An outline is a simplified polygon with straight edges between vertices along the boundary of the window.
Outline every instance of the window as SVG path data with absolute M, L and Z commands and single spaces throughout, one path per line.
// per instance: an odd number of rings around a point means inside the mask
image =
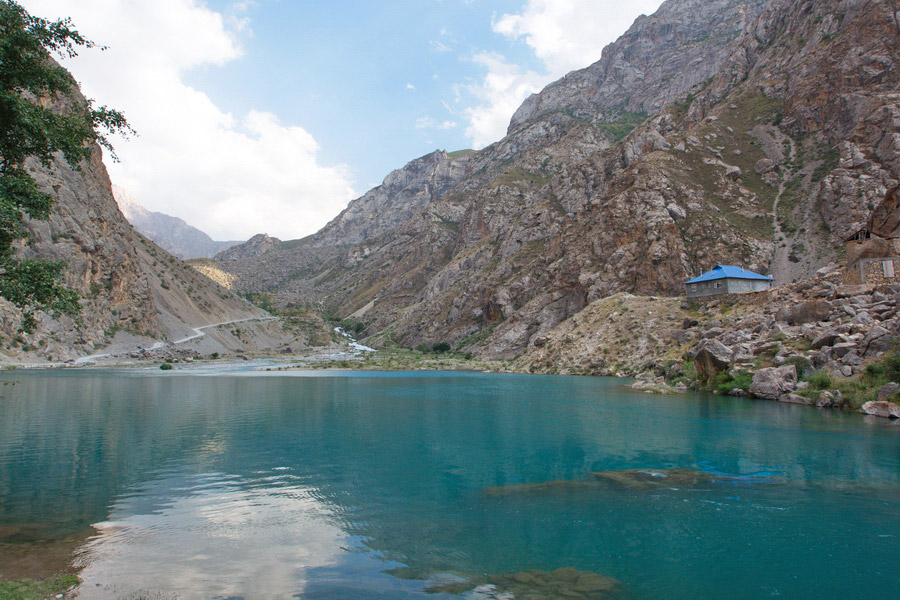
M 882 261 L 882 266 L 883 274 L 885 278 L 892 278 L 895 276 L 894 269 L 894 265 L 893 261 L 887 260 L 889 261 Z

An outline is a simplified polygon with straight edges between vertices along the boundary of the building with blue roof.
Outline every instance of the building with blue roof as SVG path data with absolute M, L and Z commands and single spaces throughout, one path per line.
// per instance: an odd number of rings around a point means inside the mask
M 715 268 L 695 278 L 685 282 L 687 299 L 730 294 L 755 292 L 770 290 L 774 285 L 774 279 L 736 266 L 724 265 L 717 265 Z

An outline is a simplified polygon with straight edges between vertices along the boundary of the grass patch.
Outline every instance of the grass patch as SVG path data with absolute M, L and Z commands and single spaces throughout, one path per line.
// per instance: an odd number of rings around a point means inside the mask
M 871 363 L 861 372 L 851 377 L 833 377 L 827 373 L 815 371 L 807 374 L 803 379 L 809 382 L 809 389 L 802 394 L 813 399 L 822 391 L 835 390 L 840 392 L 842 397 L 841 407 L 857 410 L 867 402 L 875 400 L 878 389 L 890 382 L 900 383 L 900 354 L 896 351 L 886 355 L 881 361 Z
M 26 579 L 15 581 L 0 581 L 0 600 L 40 600 L 47 597 L 62 593 L 81 582 L 78 577 L 68 574 L 62 574 L 41 580 L 34 580 Z
M 615 141 L 619 141 L 623 139 L 637 127 L 647 120 L 648 114 L 640 112 L 624 112 L 618 120 L 595 124 L 597 128 L 606 133 Z
M 468 346 L 481 346 L 491 335 L 498 324 L 499 323 L 492 323 L 479 329 L 462 340 L 457 344 L 456 349 L 458 351 Z
M 517 167 L 503 173 L 492 182 L 490 188 L 496 188 L 502 186 L 506 186 L 523 191 L 530 188 L 540 188 L 549 183 L 550 178 L 544 175 L 533 173 Z
M 447 219 L 439 215 L 435 215 L 438 219 L 438 225 L 443 228 L 453 233 L 458 233 L 460 222 Z
M 814 170 L 811 178 L 813 182 L 820 182 L 838 166 L 840 158 L 840 154 L 836 148 L 830 148 L 824 151 L 820 157 L 821 162 Z
M 448 156 L 451 160 L 454 159 L 460 158 L 474 151 L 475 150 L 469 149 L 464 149 L 460 150 L 454 151 L 448 153 Z
M 834 384 L 832 377 L 829 373 L 822 371 L 814 371 L 801 378 L 809 384 L 809 390 L 814 391 L 824 391 L 832 389 Z

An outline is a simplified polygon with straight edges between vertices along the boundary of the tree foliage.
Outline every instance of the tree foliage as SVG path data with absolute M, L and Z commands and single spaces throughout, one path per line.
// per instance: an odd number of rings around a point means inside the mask
M 100 144 L 116 159 L 112 146 L 104 133 L 133 133 L 121 112 L 103 106 L 95 108 L 92 101 L 77 100 L 78 85 L 69 72 L 54 61 L 52 56 L 75 57 L 80 48 L 91 48 L 96 45 L 74 29 L 70 19 L 51 21 L 30 15 L 13 0 L 0 0 L 0 295 L 25 310 L 23 329 L 28 330 L 34 326 L 33 310 L 40 310 L 75 315 L 80 309 L 77 293 L 60 285 L 63 263 L 37 259 L 21 260 L 15 256 L 14 244 L 28 235 L 22 223 L 26 215 L 32 219 L 45 219 L 49 217 L 54 198 L 40 189 L 25 167 L 26 160 L 33 157 L 49 168 L 53 156 L 59 152 L 71 168 L 78 169 L 82 161 L 89 158 L 93 144 Z

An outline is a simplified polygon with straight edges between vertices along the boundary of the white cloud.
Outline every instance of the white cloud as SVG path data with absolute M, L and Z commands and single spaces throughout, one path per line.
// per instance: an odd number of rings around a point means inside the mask
M 282 238 L 296 238 L 316 231 L 354 196 L 348 167 L 317 164 L 318 144 L 302 127 L 281 124 L 274 115 L 252 110 L 238 117 L 220 109 L 207 95 L 187 85 L 182 77 L 188 69 L 208 65 L 222 65 L 242 55 L 237 33 L 246 34 L 247 21 L 215 13 L 198 0 L 79 0 L 22 0 L 28 12 L 47 18 L 69 16 L 84 35 L 110 48 L 106 51 L 84 50 L 78 58 L 62 62 L 81 82 L 86 95 L 123 111 L 140 136 L 127 142 L 115 140 L 121 163 L 108 165 L 112 179 L 130 191 L 146 208 L 178 216 L 218 239 L 242 239 L 263 231 Z M 232 4 L 232 13 L 241 13 L 252 5 L 251 1 Z
M 465 133 L 472 141 L 473 148 L 482 148 L 502 138 L 505 134 L 511 116 L 526 97 L 530 94 L 538 91 L 552 80 L 552 76 L 539 74 L 533 71 L 522 69 L 518 66 L 507 61 L 502 55 L 495 53 L 482 53 L 475 56 L 473 60 L 487 68 L 487 73 L 482 82 L 476 85 L 462 86 L 480 101 L 479 105 L 465 109 L 464 113 L 469 123 Z
M 447 130 L 455 128 L 458 125 L 455 121 L 447 120 L 440 122 L 437 121 L 431 117 L 419 117 L 417 120 L 415 125 L 416 129 L 430 129 Z
M 148 597 L 137 590 L 160 590 L 152 597 L 232 597 L 292 598 L 303 593 L 311 577 L 310 570 L 338 565 L 352 540 L 334 524 L 334 508 L 320 500 L 318 490 L 287 484 L 249 489 L 235 478 L 215 473 L 190 476 L 177 474 L 143 483 L 143 496 L 125 495 L 112 505 L 109 520 L 93 525 L 97 533 L 83 548 L 81 576 L 85 587 L 94 590 L 98 586 L 117 591 L 114 597 Z M 151 510 L 146 509 L 147 498 L 165 499 Z
M 452 51 L 452 47 L 449 45 L 439 40 L 430 41 L 430 46 L 433 52 L 444 53 Z
M 540 73 L 514 65 L 498 54 L 481 54 L 474 58 L 486 67 L 487 73 L 483 81 L 466 89 L 480 100 L 480 104 L 465 111 L 470 123 L 466 131 L 476 149 L 504 137 L 511 115 L 531 93 L 536 93 L 546 85 L 573 70 L 588 66 L 599 59 L 603 48 L 623 34 L 639 14 L 652 14 L 659 6 L 662 0 L 636 0 L 626 3 L 615 0 L 528 0 L 519 14 L 503 14 L 491 24 L 495 32 L 512 39 L 523 39 L 544 65 L 544 72 Z

